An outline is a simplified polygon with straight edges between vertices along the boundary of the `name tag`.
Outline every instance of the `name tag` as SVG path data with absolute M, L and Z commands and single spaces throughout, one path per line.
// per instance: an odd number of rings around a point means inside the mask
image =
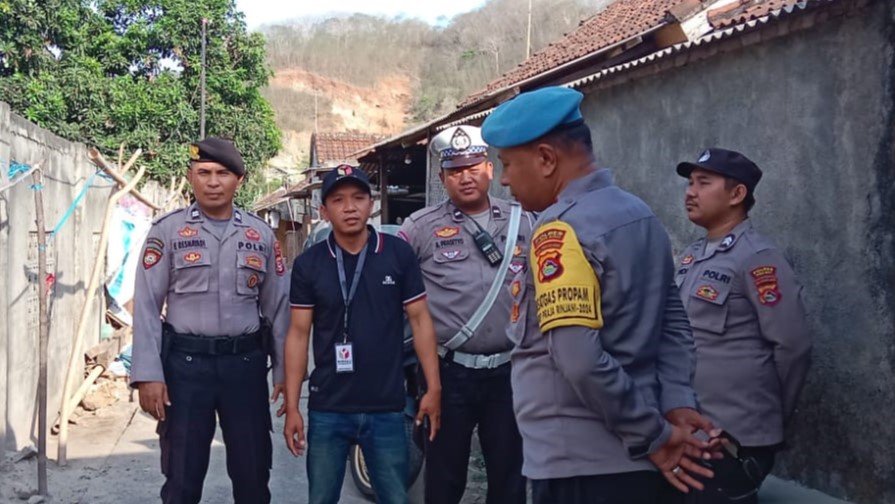
M 351 342 L 344 344 L 339 344 L 335 345 L 336 361 L 336 373 L 349 373 L 354 371 L 353 360 L 353 350 Z

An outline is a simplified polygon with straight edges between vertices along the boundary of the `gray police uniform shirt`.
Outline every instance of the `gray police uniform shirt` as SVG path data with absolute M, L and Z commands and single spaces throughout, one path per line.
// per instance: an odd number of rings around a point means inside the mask
M 527 274 L 519 273 L 510 286 L 515 301 L 508 333 L 516 345 L 512 354 L 512 383 L 516 416 L 523 439 L 524 475 L 535 479 L 561 478 L 657 469 L 646 456 L 665 444 L 672 430 L 662 415 L 675 407 L 696 407 L 691 381 L 695 360 L 693 340 L 674 279 L 674 266 L 667 232 L 644 202 L 614 185 L 610 171 L 602 169 L 570 183 L 536 222 L 529 254 L 531 263 Z
M 747 219 L 725 237 L 714 251 L 705 252 L 705 238 L 685 249 L 676 277 L 696 340 L 697 362 L 694 386 L 703 412 L 719 427 L 727 430 L 745 446 L 776 445 L 784 440 L 784 423 L 794 409 L 810 364 L 811 338 L 801 298 L 802 289 L 791 267 L 771 241 L 754 229 Z
M 419 260 L 426 288 L 429 307 L 434 324 L 438 343 L 443 344 L 454 337 L 482 303 L 498 272 L 499 266 L 491 266 L 472 238 L 477 230 L 470 217 L 466 216 L 450 202 L 446 202 L 414 212 L 403 224 L 397 234 L 410 244 Z M 489 355 L 510 350 L 513 344 L 505 337 L 512 301 L 508 290 L 503 290 L 473 337 L 457 349 L 465 353 Z M 523 211 L 511 262 L 503 285 L 509 286 L 513 276 L 527 269 L 526 253 L 533 220 L 531 214 Z M 501 252 L 505 251 L 511 206 L 509 201 L 491 197 L 490 222 L 487 228 Z
M 264 220 L 235 208 L 231 220 L 222 231 L 194 205 L 161 216 L 154 221 L 143 247 L 142 264 L 138 265 L 135 284 L 133 356 L 131 382 L 165 382 L 161 357 L 162 309 L 167 304 L 165 319 L 176 332 L 209 337 L 244 335 L 256 331 L 260 326 L 259 312 L 272 322 L 277 364 L 274 369 L 274 383 L 284 383 L 282 355 L 289 323 L 288 284 L 285 261 L 275 236 Z

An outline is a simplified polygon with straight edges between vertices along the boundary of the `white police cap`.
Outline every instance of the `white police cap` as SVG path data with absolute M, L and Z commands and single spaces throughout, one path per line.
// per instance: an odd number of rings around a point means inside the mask
M 439 157 L 442 168 L 448 169 L 453 168 L 458 168 L 476 165 L 487 160 L 487 145 L 482 138 L 480 128 L 464 125 L 447 128 L 433 138 L 430 143 L 430 149 L 433 154 Z

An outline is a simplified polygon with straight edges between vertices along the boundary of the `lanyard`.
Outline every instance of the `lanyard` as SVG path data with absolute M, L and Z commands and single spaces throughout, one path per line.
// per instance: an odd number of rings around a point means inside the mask
M 367 253 L 367 244 L 365 244 L 358 257 L 358 261 L 355 269 L 350 289 L 347 285 L 347 281 L 342 250 L 337 244 L 336 251 L 337 266 L 342 296 L 345 307 L 344 315 L 343 334 L 343 343 L 347 343 L 348 337 L 348 326 L 349 306 L 356 292 L 361 274 L 365 261 Z

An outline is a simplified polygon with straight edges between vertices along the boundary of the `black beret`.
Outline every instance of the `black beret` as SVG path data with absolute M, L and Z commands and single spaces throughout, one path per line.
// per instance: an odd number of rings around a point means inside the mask
M 750 194 L 754 193 L 756 187 L 762 177 L 762 172 L 754 162 L 739 152 L 720 148 L 709 148 L 703 152 L 696 162 L 682 162 L 678 165 L 676 170 L 679 175 L 688 179 L 694 169 L 701 169 L 716 173 L 723 176 L 731 178 L 743 183 Z
M 212 137 L 190 144 L 189 149 L 191 162 L 214 162 L 220 164 L 230 171 L 239 176 L 245 176 L 245 166 L 241 155 L 232 142 L 221 138 Z

